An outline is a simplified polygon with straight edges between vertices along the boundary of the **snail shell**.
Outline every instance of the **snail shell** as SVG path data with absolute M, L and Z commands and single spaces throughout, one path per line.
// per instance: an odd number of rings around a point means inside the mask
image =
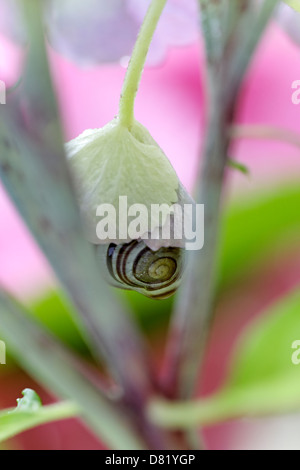
M 112 285 L 123 289 L 134 290 L 143 294 L 148 297 L 156 299 L 164 299 L 174 294 L 180 283 L 183 272 L 184 260 L 184 249 L 173 247 L 163 247 L 156 251 L 151 250 L 143 241 L 134 240 L 132 242 L 119 245 L 114 244 L 97 246 L 97 256 L 101 258 L 102 264 L 106 269 L 106 275 L 108 282 Z

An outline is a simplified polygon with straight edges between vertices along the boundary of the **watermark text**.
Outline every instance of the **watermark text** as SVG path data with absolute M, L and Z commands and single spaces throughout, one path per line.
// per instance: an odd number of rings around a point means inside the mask
M 6 346 L 4 342 L 0 340 L 0 365 L 5 365 L 6 363 Z
M 6 85 L 1 79 L 0 82 L 0 104 L 6 104 Z

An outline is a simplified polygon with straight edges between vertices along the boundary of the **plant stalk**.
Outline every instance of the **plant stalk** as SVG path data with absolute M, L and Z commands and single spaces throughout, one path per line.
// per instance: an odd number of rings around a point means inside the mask
M 225 170 L 230 146 L 230 129 L 233 125 L 236 103 L 244 76 L 257 44 L 276 5 L 276 0 L 266 0 L 258 12 L 255 5 L 247 0 L 231 1 L 229 12 L 230 16 L 229 26 L 224 25 L 224 10 L 228 4 L 222 0 L 211 2 L 207 0 L 199 0 L 201 4 L 203 28 L 206 42 L 207 64 L 207 130 L 205 144 L 202 155 L 202 169 L 199 174 L 196 195 L 196 202 L 205 205 L 205 218 L 204 222 L 205 236 L 204 248 L 200 251 L 188 256 L 188 268 L 180 294 L 177 300 L 163 372 L 163 383 L 170 398 L 188 399 L 194 394 L 201 370 L 207 337 L 212 319 L 215 291 L 215 278 L 221 201 L 223 192 Z M 250 31 L 248 25 L 250 20 L 254 23 Z M 221 42 L 216 46 L 217 39 Z

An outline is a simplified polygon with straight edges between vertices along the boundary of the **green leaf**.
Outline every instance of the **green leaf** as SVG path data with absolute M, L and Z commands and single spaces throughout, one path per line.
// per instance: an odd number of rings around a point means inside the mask
M 294 391 L 300 396 L 300 370 L 292 363 L 292 345 L 296 340 L 300 340 L 300 291 L 298 290 L 270 308 L 269 312 L 261 317 L 250 326 L 240 340 L 236 351 L 229 382 L 231 387 L 247 386 L 256 383 L 268 382 L 275 379 L 283 382 L 285 376 L 294 377 L 299 381 L 299 389 Z
M 126 449 L 139 449 L 144 447 L 128 418 L 120 408 L 119 403 L 108 398 L 107 385 L 100 389 L 101 383 L 101 378 L 97 377 L 97 386 L 92 383 L 90 370 L 66 349 L 35 321 L 27 313 L 22 306 L 0 289 L 0 314 L 1 336 L 5 341 L 10 352 L 22 368 L 38 382 L 57 396 L 64 400 L 70 400 L 78 405 L 82 412 L 82 417 L 98 436 L 113 448 Z
M 297 11 L 300 12 L 300 0 L 284 0 L 287 5 L 288 5 Z
M 288 187 L 276 188 L 266 192 L 261 192 L 250 198 L 242 198 L 238 201 L 233 202 L 224 216 L 221 236 L 218 286 L 222 289 L 230 286 L 258 265 L 275 251 L 284 253 L 290 248 L 292 244 L 299 243 L 300 225 L 300 190 L 298 185 Z
M 14 410 L 6 410 L 0 413 L 0 442 L 16 436 L 18 434 L 33 428 L 37 426 L 59 420 L 71 418 L 77 416 L 79 412 L 79 408 L 74 404 L 70 402 L 64 402 L 54 405 L 43 407 L 40 399 L 36 392 L 30 389 L 26 389 L 22 392 L 23 398 L 17 400 L 18 404 L 17 408 Z
M 249 168 L 245 165 L 234 160 L 229 159 L 227 163 L 228 167 L 229 167 L 233 169 L 237 170 L 246 175 L 249 175 Z
M 230 374 L 225 387 L 220 396 L 222 401 L 232 402 L 232 416 L 259 414 L 282 413 L 300 409 L 300 371 L 299 366 L 295 365 L 292 359 L 295 352 L 295 341 L 300 341 L 300 291 L 299 289 L 271 307 L 268 312 L 257 320 L 245 330 L 234 353 Z
M 207 398 L 190 402 L 167 403 L 162 401 L 152 403 L 149 410 L 150 417 L 159 425 L 170 428 L 189 428 L 195 426 L 212 424 L 231 419 L 248 416 L 260 416 L 268 414 L 287 413 L 300 410 L 300 366 L 295 364 L 292 359 L 297 357 L 297 364 L 300 354 L 300 290 L 298 290 L 270 308 L 268 312 L 253 323 L 240 338 L 238 345 L 235 349 L 229 375 L 223 388 L 215 394 Z
M 219 289 L 223 290 L 242 279 L 250 271 L 257 268 L 263 262 L 276 250 L 281 249 L 283 254 L 293 241 L 298 242 L 300 230 L 300 187 L 279 187 L 265 193 L 260 193 L 248 199 L 238 201 L 233 201 L 227 209 L 224 217 L 219 270 Z M 37 318 L 52 332 L 67 345 L 84 355 L 89 355 L 88 349 L 73 319 L 74 315 L 72 306 L 61 292 L 48 292 L 41 297 L 30 303 L 30 309 Z M 172 310 L 174 299 L 169 299 L 159 302 L 149 299 L 134 292 L 115 290 L 121 303 L 130 305 L 136 319 L 146 332 L 158 328 L 168 320 Z
M 74 308 L 65 296 L 62 291 L 49 291 L 29 303 L 29 312 L 36 318 L 46 326 L 48 330 L 52 332 L 57 338 L 72 349 L 87 357 L 90 357 L 89 349 L 84 340 L 74 320 Z M 1 336 L 1 324 L 0 326 L 0 338 Z

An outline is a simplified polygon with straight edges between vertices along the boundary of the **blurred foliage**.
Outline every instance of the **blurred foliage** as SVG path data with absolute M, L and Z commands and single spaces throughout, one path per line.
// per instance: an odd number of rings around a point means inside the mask
M 250 326 L 246 329 L 245 334 L 240 337 L 239 343 L 235 351 L 232 368 L 230 375 L 230 387 L 243 387 L 252 385 L 257 382 L 269 384 L 275 381 L 284 382 L 287 393 L 294 392 L 298 397 L 297 399 L 300 405 L 300 370 L 293 364 L 292 359 L 293 350 L 292 346 L 295 341 L 300 339 L 300 290 L 297 290 L 271 307 L 267 313 L 263 315 Z M 289 386 L 289 381 L 298 387 Z
M 220 246 L 220 261 L 218 287 L 223 290 L 239 280 L 243 276 L 263 262 L 269 256 L 276 252 L 284 254 L 295 240 L 299 240 L 300 230 L 300 186 L 292 186 L 277 188 L 259 194 L 246 200 L 235 202 L 225 213 Z
M 274 305 L 264 314 L 246 328 L 233 352 L 228 376 L 223 387 L 214 394 L 206 398 L 189 402 L 180 402 L 169 404 L 162 402 L 152 403 L 150 413 L 157 424 L 170 428 L 188 428 L 201 425 L 209 425 L 232 419 L 249 416 L 260 416 L 279 413 L 288 413 L 300 410 L 300 365 L 295 365 L 291 359 L 295 352 L 298 360 L 300 355 L 300 347 L 295 351 L 294 341 L 300 341 L 300 288 Z
M 127 449 L 144 448 L 139 435 L 134 433 L 134 428 L 117 401 L 109 399 L 107 385 L 99 377 L 91 380 L 91 374 L 76 357 L 55 338 L 44 329 L 28 314 L 27 310 L 4 291 L 0 291 L 1 334 L 9 346 L 15 360 L 32 378 L 46 389 L 51 391 L 57 398 L 73 400 L 71 402 L 65 401 L 38 410 L 38 415 L 32 416 L 38 420 L 38 424 L 41 418 L 45 422 L 72 417 L 80 411 L 81 418 L 85 420 L 90 428 L 106 443 L 113 448 Z M 10 427 L 5 424 L 5 415 L 0 423 L 0 430 L 5 439 L 4 433 Z
M 220 260 L 218 282 L 219 294 L 245 278 L 249 273 L 254 271 L 273 254 L 277 252 L 284 254 L 292 242 L 299 239 L 300 229 L 300 187 L 288 187 L 274 188 L 269 192 L 258 194 L 254 197 L 233 202 L 225 211 L 220 248 Z M 90 357 L 90 353 L 85 341 L 73 319 L 72 307 L 62 291 L 50 291 L 30 302 L 29 310 L 53 334 L 71 348 L 86 357 Z M 175 298 L 159 301 L 147 298 L 135 292 L 115 290 L 121 300 L 131 306 L 136 321 L 147 334 L 154 332 L 158 329 L 166 326 L 171 314 Z M 8 364 L 13 364 L 12 359 L 8 356 Z
M 77 415 L 78 411 L 77 407 L 70 403 L 66 402 L 54 405 L 43 407 L 40 399 L 36 392 L 30 389 L 26 389 L 22 392 L 23 398 L 17 400 L 18 405 L 16 409 L 12 410 L 6 410 L 0 413 L 0 442 L 4 441 L 18 434 L 42 424 L 45 424 L 50 422 L 75 416 Z
M 234 353 L 227 384 L 223 392 L 219 392 L 224 405 L 228 400 L 227 407 L 230 403 L 234 415 L 259 415 L 278 412 L 291 412 L 300 409 L 300 368 L 292 362 L 292 357 L 295 352 L 293 345 L 295 341 L 300 341 L 300 289 L 271 306 L 268 312 L 246 328 L 244 333 L 240 338 Z
M 300 11 L 300 1 L 298 0 L 285 0 L 285 3 L 289 5 L 291 7 L 298 11 Z
M 245 175 L 249 175 L 250 173 L 249 168 L 245 165 L 244 164 L 234 160 L 229 159 L 227 163 L 227 165 L 228 167 L 238 171 Z
M 299 240 L 300 228 L 300 189 L 296 187 L 285 187 L 274 189 L 268 193 L 258 194 L 254 197 L 232 203 L 225 213 L 220 248 L 220 261 L 218 281 L 218 289 L 220 293 L 234 284 L 239 282 L 250 272 L 256 269 L 270 256 L 276 252 L 282 252 L 282 257 L 293 241 Z M 88 349 L 81 335 L 72 318 L 71 306 L 61 292 L 49 292 L 41 298 L 37 299 L 30 305 L 30 309 L 39 320 L 60 339 L 71 347 L 84 355 L 88 355 Z M 171 313 L 174 299 L 159 301 L 147 298 L 135 292 L 115 290 L 122 301 L 129 304 L 132 308 L 134 316 L 144 331 L 150 333 L 158 328 L 166 325 Z
M 72 305 L 66 298 L 63 292 L 50 291 L 34 301 L 30 306 L 29 312 L 31 313 L 42 322 L 44 326 L 58 338 L 66 344 L 72 349 L 77 351 L 85 356 L 89 354 L 89 350 L 74 320 L 74 316 L 72 312 Z
M 112 447 L 123 449 L 162 447 L 170 440 L 144 416 L 144 410 L 153 387 L 153 379 L 138 331 L 125 312 L 127 302 L 133 307 L 136 319 L 146 329 L 166 319 L 170 311 L 171 302 L 157 304 L 130 294 L 118 293 L 125 300 L 121 306 L 102 281 L 92 248 L 84 239 L 73 187 L 65 159 L 57 107 L 52 89 L 47 57 L 43 41 L 44 34 L 40 2 L 24 2 L 30 45 L 23 92 L 27 99 L 26 116 L 20 113 L 19 103 L 13 101 L 1 117 L 1 174 L 5 186 L 77 309 L 73 311 L 59 293 L 52 293 L 34 304 L 33 315 L 41 320 L 51 332 L 75 349 L 87 354 L 86 344 L 71 318 L 76 318 L 96 357 L 105 358 L 108 368 L 118 377 L 123 393 L 122 400 L 114 400 L 87 378 L 85 371 L 70 352 L 27 316 L 26 310 L 4 291 L 0 292 L 1 332 L 19 364 L 39 382 L 62 398 L 73 398 L 78 406 L 64 409 L 65 403 L 44 408 L 31 390 L 17 410 L 0 415 L 0 438 L 5 439 L 15 432 L 14 426 L 30 416 L 36 425 L 42 423 L 40 414 L 51 412 L 51 419 L 72 416 L 80 410 L 87 424 Z M 300 299 L 298 294 L 275 308 L 276 326 L 267 322 L 248 334 L 235 359 L 232 375 L 225 388 L 208 399 L 203 409 L 207 415 L 209 409 L 219 418 L 259 412 L 292 409 L 299 406 L 298 379 L 294 369 L 274 367 L 268 359 L 257 376 L 255 366 L 256 361 L 264 361 L 274 344 L 283 349 L 291 338 L 291 325 L 295 326 L 295 313 Z M 280 246 L 299 236 L 300 221 L 299 210 L 300 194 L 297 189 L 289 189 L 279 193 L 266 195 L 231 208 L 225 216 L 220 248 L 219 292 L 234 283 Z M 203 15 L 209 64 L 222 65 L 218 58 L 231 45 L 234 61 L 224 71 L 228 82 L 223 93 L 229 106 L 216 113 L 217 117 L 210 134 L 217 143 L 207 155 L 208 169 L 221 171 L 213 172 L 204 170 L 202 200 L 208 202 L 207 223 L 213 220 L 208 239 L 208 258 L 213 259 L 218 216 L 219 198 L 225 160 L 219 158 L 220 148 L 226 155 L 228 139 L 219 138 L 219 124 L 232 106 L 247 65 L 277 1 L 266 0 L 249 35 L 245 26 L 253 16 L 251 7 L 238 23 L 238 13 L 244 10 L 237 1 L 230 17 L 230 33 L 225 27 L 220 44 L 214 40 L 215 9 L 210 6 L 207 15 Z M 192 345 L 197 346 L 203 323 L 193 321 L 210 311 L 212 261 L 200 263 L 193 257 L 194 267 L 202 267 L 190 281 L 191 293 L 204 292 L 203 298 L 195 296 L 186 324 L 192 328 L 182 330 Z M 190 375 L 197 375 L 197 348 L 188 348 L 179 340 L 184 365 L 194 369 Z M 153 4 L 153 19 L 149 12 L 149 25 L 157 20 L 166 0 L 156 0 Z M 215 191 L 208 189 L 215 181 L 205 176 L 219 174 Z M 180 296 L 189 302 L 190 298 L 183 289 Z M 277 341 L 283 331 L 286 343 Z M 44 182 L 36 186 L 36 174 Z M 218 92 L 220 83 L 218 79 L 214 84 Z M 205 21 L 210 28 L 207 35 Z M 210 2 L 202 1 L 204 8 Z
M 215 423 L 242 416 L 260 416 L 268 414 L 292 412 L 300 409 L 300 379 L 299 368 L 292 361 L 295 340 L 300 341 L 300 289 L 294 292 L 270 308 L 268 312 L 246 328 L 233 353 L 233 358 L 224 387 L 212 396 L 197 401 L 173 404 L 161 402 L 152 404 L 150 408 L 150 418 L 160 425 L 172 428 L 187 428 L 198 425 L 210 425 Z M 29 390 L 24 399 L 20 400 L 15 414 L 6 411 L 0 414 L 0 425 L 3 430 L 0 439 L 5 439 L 36 425 L 75 415 L 77 411 L 76 407 L 67 402 L 43 408 L 38 397 Z

